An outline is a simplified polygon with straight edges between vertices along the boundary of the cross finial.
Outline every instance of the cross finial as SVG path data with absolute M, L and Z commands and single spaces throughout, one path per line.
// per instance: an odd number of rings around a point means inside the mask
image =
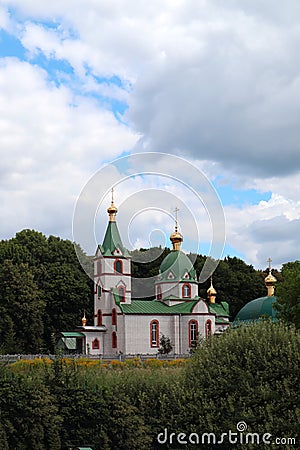
M 178 229 L 178 212 L 179 210 L 177 206 L 176 206 L 174 211 L 175 213 L 175 230 L 177 233 Z
M 269 272 L 271 271 L 271 265 L 272 259 L 269 257 L 267 261 L 268 262 Z
M 111 190 L 111 203 L 114 203 L 114 187 L 112 187 Z

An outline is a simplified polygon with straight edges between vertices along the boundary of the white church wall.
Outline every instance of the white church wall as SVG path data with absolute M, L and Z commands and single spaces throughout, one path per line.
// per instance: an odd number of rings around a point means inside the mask
M 174 321 L 172 316 L 154 315 L 153 316 L 147 315 L 127 315 L 125 318 L 125 348 L 126 354 L 151 354 L 156 355 L 158 351 L 160 338 L 163 334 L 167 336 L 174 342 Z M 158 347 L 151 347 L 151 330 L 150 325 L 153 320 L 157 320 L 159 324 L 159 332 Z

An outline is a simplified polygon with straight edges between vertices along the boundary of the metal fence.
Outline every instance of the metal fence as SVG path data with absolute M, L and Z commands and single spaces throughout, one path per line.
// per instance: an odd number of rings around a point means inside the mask
M 57 355 L 45 354 L 15 354 L 13 355 L 0 355 L 0 362 L 8 362 L 12 363 L 22 359 L 27 360 L 39 358 L 40 359 L 46 358 L 54 360 L 61 358 L 71 358 L 75 359 L 86 358 L 93 360 L 109 361 L 116 360 L 123 361 L 138 358 L 142 361 L 149 359 L 156 359 L 165 361 L 177 359 L 185 359 L 191 356 L 188 354 L 181 354 L 163 355 L 155 354 L 157 355 L 149 354 L 132 354 L 126 355 L 122 354 L 110 355 L 104 355 L 106 356 L 100 354 L 96 355 L 80 354 L 61 354 Z

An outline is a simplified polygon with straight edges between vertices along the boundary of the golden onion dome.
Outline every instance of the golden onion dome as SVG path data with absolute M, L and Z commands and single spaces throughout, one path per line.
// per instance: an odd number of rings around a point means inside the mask
M 210 280 L 211 284 L 209 288 L 207 290 L 207 295 L 210 302 L 211 303 L 215 303 L 215 298 L 217 294 L 217 292 L 213 286 L 212 280 L 212 276 L 211 274 Z
M 173 245 L 173 249 L 179 251 L 180 251 L 180 245 L 183 240 L 183 237 L 181 233 L 179 231 L 178 233 L 177 227 L 176 227 L 174 232 L 170 235 L 170 239 Z
M 265 278 L 265 280 L 264 280 L 266 284 L 273 284 L 277 282 L 277 280 L 271 273 L 270 271 L 269 273 Z
M 207 289 L 207 293 L 210 295 L 216 295 L 217 293 L 217 292 L 212 285 Z
M 113 202 L 112 202 L 110 206 L 108 207 L 107 212 L 110 214 L 116 214 L 118 210 L 116 206 L 115 206 Z
M 82 320 L 82 326 L 85 327 L 87 322 L 87 320 L 85 316 L 85 312 L 84 310 L 84 314 L 81 320 Z

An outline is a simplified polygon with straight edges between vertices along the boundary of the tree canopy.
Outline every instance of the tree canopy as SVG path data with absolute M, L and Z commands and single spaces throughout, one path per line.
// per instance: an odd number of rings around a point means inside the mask
M 55 333 L 73 329 L 80 324 L 84 309 L 91 325 L 93 322 L 93 283 L 86 271 L 90 274 L 91 260 L 76 244 L 76 252 L 73 242 L 52 236 L 47 237 L 36 230 L 24 230 L 17 233 L 14 238 L 0 241 L 0 351 L 4 353 L 23 352 L 28 353 L 53 352 L 53 337 Z M 217 301 L 228 301 L 232 320 L 244 305 L 255 298 L 267 295 L 264 281 L 267 271 L 256 270 L 239 258 L 226 256 L 218 265 L 213 276 L 213 282 L 217 292 Z M 171 249 L 154 247 L 150 249 L 142 249 L 131 252 L 132 260 L 132 295 L 135 299 L 142 293 L 142 300 L 154 299 L 154 283 L 161 263 Z M 201 271 L 206 260 L 206 256 L 189 254 L 198 275 Z M 284 286 L 288 287 L 290 274 L 296 270 L 298 263 L 290 263 L 283 269 L 287 280 Z M 199 295 L 203 298 L 207 297 L 208 280 L 199 287 Z M 293 314 L 299 307 L 296 302 L 292 310 L 285 308 L 282 314 L 286 317 Z M 78 251 L 81 255 L 81 260 L 85 266 L 85 271 L 77 259 Z M 275 275 L 279 282 L 282 275 L 276 271 Z M 296 278 L 294 292 L 299 278 Z M 281 288 L 282 298 L 285 290 Z M 299 299 L 291 294 L 290 298 Z
M 300 288 L 299 290 L 300 282 L 300 261 L 285 263 L 282 268 L 282 272 L 283 282 L 278 286 L 276 291 L 277 301 L 275 305 L 279 312 L 278 316 L 282 319 L 288 323 L 293 324 L 298 328 L 300 328 Z
M 1 344 L 0 349 L 2 353 L 30 353 L 53 352 L 53 334 L 59 331 L 72 329 L 79 324 L 84 309 L 91 317 L 93 309 L 92 282 L 80 265 L 72 242 L 53 236 L 46 237 L 42 233 L 32 230 L 22 230 L 12 239 L 0 242 L 0 334 Z

